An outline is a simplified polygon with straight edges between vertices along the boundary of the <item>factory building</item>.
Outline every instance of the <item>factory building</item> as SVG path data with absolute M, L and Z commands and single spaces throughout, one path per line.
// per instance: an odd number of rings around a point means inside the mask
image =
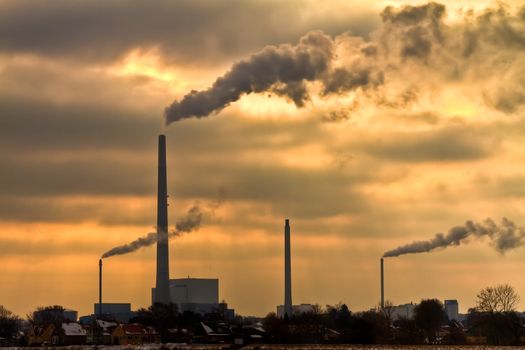
M 127 323 L 129 320 L 135 316 L 135 313 L 131 311 L 131 303 L 104 303 L 100 304 L 95 302 L 94 307 L 94 315 L 101 316 L 105 318 L 115 320 L 115 321 Z
M 186 304 L 190 303 L 199 304 L 218 304 L 219 300 L 219 279 L 191 278 L 182 278 L 180 279 L 170 279 L 170 295 L 172 302 L 179 304 Z
M 293 305 L 292 308 L 292 315 L 296 316 L 297 315 L 305 314 L 310 313 L 314 313 L 315 309 L 314 305 L 310 304 L 301 304 L 297 305 Z M 278 305 L 277 308 L 277 317 L 282 318 L 286 317 L 285 316 L 286 309 L 285 305 Z
M 173 303 L 177 305 L 180 312 L 189 311 L 196 313 L 205 314 L 214 312 L 225 309 L 229 313 L 233 313 L 233 310 L 229 309 L 223 304 L 219 302 L 219 279 L 201 278 L 187 278 L 173 279 L 169 279 L 170 294 L 170 298 Z M 152 300 L 155 300 L 155 288 L 152 288 Z
M 458 300 L 445 300 L 444 302 L 444 306 L 445 312 L 450 322 L 451 320 L 460 321 Z
M 412 319 L 414 317 L 414 313 L 416 305 L 417 304 L 410 303 L 406 304 L 395 306 L 388 308 L 390 316 L 392 320 L 398 320 L 404 318 L 408 319 Z

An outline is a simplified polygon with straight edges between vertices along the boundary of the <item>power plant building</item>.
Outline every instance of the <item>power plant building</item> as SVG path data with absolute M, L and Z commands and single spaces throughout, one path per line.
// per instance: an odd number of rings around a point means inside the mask
M 216 311 L 219 306 L 219 279 L 199 278 L 182 278 L 178 279 L 169 279 L 170 294 L 170 298 L 172 302 L 178 305 L 179 312 L 190 311 L 202 314 L 210 313 Z M 152 298 L 155 294 L 155 287 L 152 290 Z
M 412 303 L 408 304 L 406 304 L 395 306 L 394 306 L 387 308 L 388 311 L 392 320 L 398 320 L 403 318 L 407 319 L 411 319 L 414 317 L 414 313 L 416 305 Z
M 292 308 L 292 315 L 296 316 L 297 315 L 312 313 L 316 310 L 315 309 L 314 305 L 310 304 L 300 304 L 298 305 L 293 305 Z M 285 309 L 286 309 L 284 305 L 278 305 L 277 307 L 277 311 L 276 315 L 280 318 L 284 318 L 285 316 Z
M 450 322 L 451 320 L 460 321 L 459 312 L 459 308 L 458 301 L 456 300 L 445 300 L 444 303 L 445 312 Z
M 131 310 L 131 303 L 104 303 L 100 304 L 95 302 L 94 307 L 94 315 L 103 316 L 103 317 L 113 319 L 120 322 L 127 322 L 136 315 Z

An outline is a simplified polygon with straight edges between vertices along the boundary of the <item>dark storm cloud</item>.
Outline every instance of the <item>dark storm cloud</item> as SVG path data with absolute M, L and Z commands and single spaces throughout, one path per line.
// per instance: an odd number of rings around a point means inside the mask
M 350 29 L 360 34 L 368 33 L 378 20 L 372 16 L 355 17 L 351 15 L 323 17 L 314 12 L 304 16 L 305 3 L 300 1 L 219 1 L 191 0 L 145 2 L 138 0 L 95 1 L 87 0 L 41 2 L 28 0 L 0 1 L 0 52 L 25 52 L 41 55 L 93 61 L 112 60 L 133 48 L 140 47 L 146 48 L 157 46 L 165 53 L 167 60 L 177 60 L 181 65 L 230 59 L 267 45 L 295 40 L 312 26 L 333 34 Z
M 377 157 L 408 162 L 428 162 L 451 161 L 460 161 L 482 159 L 489 157 L 496 151 L 499 144 L 498 140 L 494 135 L 488 136 L 481 132 L 465 127 L 454 127 L 420 132 L 394 133 L 387 133 L 383 138 L 372 143 L 366 142 L 361 146 L 365 152 L 369 153 Z

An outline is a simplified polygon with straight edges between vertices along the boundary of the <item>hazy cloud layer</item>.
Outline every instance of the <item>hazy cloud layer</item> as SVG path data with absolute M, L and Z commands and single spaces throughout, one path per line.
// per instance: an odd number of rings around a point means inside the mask
M 401 133 L 393 133 L 389 134 L 383 139 L 368 144 L 363 148 L 369 153 L 378 157 L 383 158 L 408 162 L 429 162 L 452 161 L 459 161 L 483 159 L 490 156 L 496 152 L 499 144 L 498 138 L 489 136 L 484 133 L 465 127 L 449 127 L 447 128 L 428 131 Z
M 164 54 L 167 61 L 176 61 L 180 64 L 213 63 L 230 59 L 267 45 L 295 40 L 312 26 L 334 34 L 349 29 L 362 34 L 369 32 L 377 21 L 377 17 L 369 16 L 339 15 L 336 8 L 322 6 L 332 17 L 323 16 L 300 1 L 216 1 L 194 0 L 172 1 L 162 0 L 152 4 L 138 0 L 126 1 L 120 0 L 108 2 L 83 0 L 71 2 L 67 1 L 37 2 L 23 0 L 0 2 L 0 51 L 27 53 L 53 57 L 65 57 L 69 59 L 90 62 L 113 60 L 130 50 L 138 47 L 147 48 L 158 47 Z

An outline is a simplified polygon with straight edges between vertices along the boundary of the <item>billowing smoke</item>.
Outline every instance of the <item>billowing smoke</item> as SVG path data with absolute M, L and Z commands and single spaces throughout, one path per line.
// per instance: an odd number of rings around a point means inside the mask
M 269 91 L 288 98 L 294 102 L 298 107 L 302 107 L 309 97 L 306 82 L 319 81 L 323 82 L 325 94 L 344 89 L 351 89 L 381 82 L 381 76 L 371 76 L 369 71 L 365 69 L 350 71 L 340 68 L 333 70 L 331 68 L 335 53 L 335 45 L 333 39 L 319 31 L 313 31 L 301 38 L 298 44 L 294 46 L 287 44 L 277 46 L 269 46 L 245 60 L 237 63 L 223 76 L 217 79 L 210 89 L 202 91 L 192 91 L 179 102 L 175 102 L 165 110 L 167 123 L 191 117 L 205 117 L 214 112 L 218 112 L 245 94 Z
M 297 107 L 303 107 L 313 93 L 321 97 L 331 95 L 353 95 L 355 100 L 366 100 L 379 105 L 393 107 L 402 107 L 417 100 L 420 93 L 437 90 L 440 81 L 470 81 L 484 101 L 489 105 L 505 112 L 511 112 L 525 104 L 525 17 L 521 13 L 511 14 L 502 6 L 486 10 L 477 15 L 469 11 L 464 11 L 464 17 L 453 22 L 449 25 L 445 24 L 446 10 L 444 5 L 432 2 L 422 6 L 386 7 L 381 14 L 382 24 L 368 39 L 347 33 L 332 37 L 317 31 L 309 32 L 296 45 L 284 44 L 277 46 L 268 46 L 247 58 L 236 63 L 208 89 L 200 91 L 193 90 L 165 109 L 166 124 L 192 117 L 201 118 L 220 111 L 246 94 L 266 92 L 282 96 L 294 102 Z
M 424 253 L 453 246 L 458 246 L 466 242 L 470 239 L 479 239 L 486 237 L 490 240 L 490 244 L 500 253 L 504 253 L 509 250 L 522 246 L 525 242 L 525 229 L 517 227 L 514 223 L 506 218 L 502 219 L 500 224 L 497 224 L 490 218 L 481 223 L 477 223 L 472 221 L 468 221 L 463 225 L 451 228 L 446 234 L 438 233 L 431 239 L 427 241 L 416 241 L 406 245 L 400 246 L 384 253 L 383 257 L 395 257 L 406 254 Z
M 204 215 L 207 214 L 198 204 L 194 204 L 188 211 L 185 216 L 179 219 L 176 223 L 175 230 L 168 232 L 168 239 L 179 236 L 184 233 L 188 233 L 197 230 L 201 227 Z M 122 255 L 130 253 L 142 248 L 155 244 L 158 240 L 158 235 L 156 232 L 152 232 L 127 244 L 115 247 L 106 252 L 102 256 L 102 258 L 108 258 L 115 255 Z

